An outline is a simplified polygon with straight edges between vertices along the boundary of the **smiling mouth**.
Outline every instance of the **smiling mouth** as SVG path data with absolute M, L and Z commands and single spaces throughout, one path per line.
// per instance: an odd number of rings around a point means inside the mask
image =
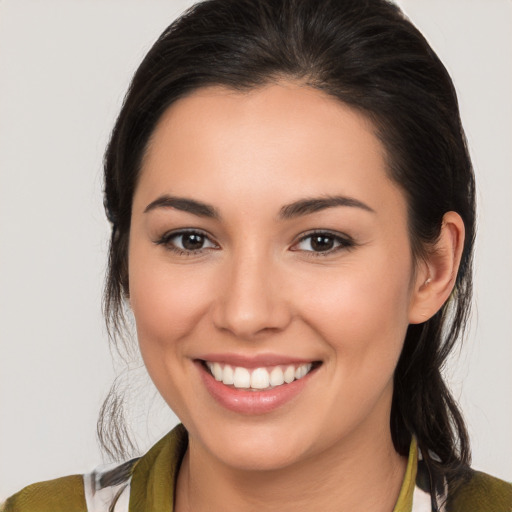
M 321 365 L 320 361 L 299 364 L 279 365 L 266 367 L 248 368 L 216 362 L 204 361 L 200 361 L 206 370 L 218 381 L 229 387 L 251 391 L 264 391 L 288 384 L 301 379 L 317 368 Z

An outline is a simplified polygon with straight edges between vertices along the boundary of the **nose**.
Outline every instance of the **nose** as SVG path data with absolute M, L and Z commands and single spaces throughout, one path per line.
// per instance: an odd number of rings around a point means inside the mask
M 229 332 L 238 338 L 250 340 L 258 338 L 265 333 L 278 332 L 284 330 L 291 320 L 291 314 L 290 307 L 286 299 L 286 287 L 282 281 L 279 269 L 267 258 L 253 253 L 236 256 L 227 265 L 227 271 L 223 275 L 222 284 L 217 295 L 213 312 L 213 320 L 216 327 L 221 330 Z

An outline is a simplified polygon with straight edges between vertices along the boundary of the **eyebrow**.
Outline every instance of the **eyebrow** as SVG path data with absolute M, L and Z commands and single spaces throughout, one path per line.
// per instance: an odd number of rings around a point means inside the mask
M 144 213 L 151 211 L 158 208 L 172 208 L 193 214 L 197 216 L 216 219 L 220 219 L 220 215 L 217 209 L 214 207 L 205 203 L 191 199 L 166 195 L 165 195 L 158 198 L 152 202 L 145 208 Z
M 323 196 L 321 197 L 300 199 L 281 208 L 278 218 L 282 220 L 286 220 L 310 214 L 330 208 L 342 206 L 345 207 L 355 207 L 372 213 L 376 213 L 373 209 L 364 203 L 354 198 L 343 196 Z M 196 200 L 175 196 L 163 195 L 150 203 L 145 209 L 144 213 L 160 208 L 172 208 L 199 216 L 220 220 L 221 216 L 218 210 L 211 205 Z
M 343 206 L 344 207 L 355 207 L 372 213 L 376 213 L 370 206 L 354 198 L 343 196 L 321 196 L 323 197 L 301 199 L 290 204 L 282 207 L 280 211 L 279 218 L 284 219 L 291 219 L 296 217 L 310 214 L 333 207 Z

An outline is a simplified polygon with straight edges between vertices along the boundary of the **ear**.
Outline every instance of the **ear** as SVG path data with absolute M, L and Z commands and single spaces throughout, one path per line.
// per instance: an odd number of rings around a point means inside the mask
M 440 235 L 438 240 L 433 247 L 429 248 L 426 256 L 418 265 L 410 303 L 409 322 L 415 324 L 425 322 L 439 310 L 448 299 L 454 287 L 463 249 L 465 232 L 463 220 L 456 212 L 451 211 L 444 214 Z

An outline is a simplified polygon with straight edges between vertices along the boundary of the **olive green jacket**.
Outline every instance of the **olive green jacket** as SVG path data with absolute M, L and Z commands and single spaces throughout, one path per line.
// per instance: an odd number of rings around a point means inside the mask
M 183 425 L 178 425 L 143 456 L 113 467 L 83 475 L 74 475 L 30 485 L 8 499 L 0 508 L 1 512 L 173 512 L 174 492 L 179 467 L 188 444 L 188 437 Z M 412 440 L 408 464 L 399 496 L 393 512 L 512 512 L 512 485 L 483 473 L 469 470 L 467 482 L 458 487 L 456 493 L 450 490 L 443 479 L 435 476 L 418 454 L 416 441 Z

